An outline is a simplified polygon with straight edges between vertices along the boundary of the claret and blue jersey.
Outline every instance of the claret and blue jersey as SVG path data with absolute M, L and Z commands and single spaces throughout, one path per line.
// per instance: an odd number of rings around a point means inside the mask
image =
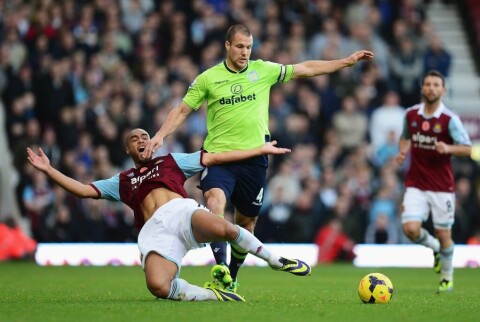
M 197 152 L 189 154 L 183 153 L 172 153 L 165 156 L 156 157 L 144 165 L 140 168 L 132 168 L 117 174 L 109 179 L 99 180 L 91 183 L 91 186 L 99 193 L 99 198 L 116 201 L 122 201 L 134 211 L 135 221 L 135 225 L 139 230 L 144 225 L 144 219 L 140 207 L 140 205 L 144 198 L 154 189 L 164 187 L 184 197 L 188 197 L 183 185 L 186 180 L 194 175 L 204 169 L 201 158 L 203 154 L 201 150 Z
M 454 192 L 454 179 L 450 155 L 437 153 L 435 149 L 435 142 L 443 142 L 447 144 L 451 144 L 472 145 L 469 137 L 461 121 L 457 115 L 450 110 L 442 103 L 432 116 L 426 116 L 424 113 L 424 104 L 419 104 L 407 109 L 404 122 L 404 130 L 402 134 L 402 138 L 411 140 L 411 165 L 407 173 L 405 182 L 407 187 L 414 187 L 424 191 L 447 192 Z

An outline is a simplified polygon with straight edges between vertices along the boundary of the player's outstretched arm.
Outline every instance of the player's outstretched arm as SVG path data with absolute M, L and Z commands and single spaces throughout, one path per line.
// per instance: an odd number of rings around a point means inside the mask
M 349 56 L 342 59 L 328 61 L 320 60 L 311 60 L 302 62 L 294 65 L 294 70 L 292 78 L 301 78 L 318 76 L 323 74 L 327 74 L 335 72 L 343 68 L 351 66 L 363 60 L 370 60 L 374 58 L 374 53 L 370 51 L 365 50 L 361 50 L 353 53 Z
M 163 144 L 164 138 L 174 132 L 185 120 L 192 111 L 190 107 L 182 101 L 178 106 L 170 111 L 165 121 L 155 135 L 151 139 L 147 145 L 143 153 L 142 157 L 146 159 L 150 158 L 155 151 L 159 149 Z
M 27 147 L 27 157 L 30 162 L 34 168 L 45 173 L 49 177 L 56 183 L 69 192 L 79 197 L 84 198 L 99 198 L 98 194 L 92 186 L 84 184 L 76 180 L 65 175 L 50 165 L 50 161 L 41 148 L 38 149 L 38 156 L 34 151 Z
M 247 150 L 239 150 L 226 152 L 216 153 L 204 153 L 202 159 L 202 163 L 206 166 L 210 166 L 225 163 L 238 161 L 262 155 L 269 154 L 275 155 L 284 154 L 291 152 L 291 150 L 286 148 L 282 148 L 276 147 L 277 141 L 273 140 L 275 141 L 268 142 L 259 148 Z

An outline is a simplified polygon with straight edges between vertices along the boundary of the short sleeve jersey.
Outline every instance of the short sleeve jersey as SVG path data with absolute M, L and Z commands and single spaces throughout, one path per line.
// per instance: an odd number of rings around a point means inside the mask
M 411 143 L 411 165 L 407 172 L 405 184 L 408 187 L 414 187 L 424 191 L 445 192 L 454 192 L 454 179 L 450 155 L 438 153 L 435 149 L 435 142 L 443 142 L 447 144 L 452 144 L 471 145 L 470 139 L 459 117 L 442 104 L 432 116 L 425 116 L 424 111 L 424 104 L 418 104 L 406 110 L 404 122 L 404 129 L 402 135 L 402 139 L 410 139 Z
M 291 79 L 293 72 L 293 65 L 284 65 L 261 60 L 250 60 L 248 64 L 243 70 L 236 72 L 230 69 L 225 62 L 216 65 L 202 73 L 192 82 L 183 100 L 191 109 L 198 110 L 205 100 L 207 101 L 207 136 L 204 143 L 204 149 L 209 152 L 220 152 L 255 148 L 265 143 L 265 136 L 269 134 L 268 124 L 269 120 L 269 99 L 271 86 L 277 83 L 287 82 Z
M 183 197 L 187 197 L 187 193 L 183 186 L 186 180 L 200 171 L 205 167 L 201 164 L 202 151 L 190 154 L 182 153 L 174 153 L 154 158 L 149 162 L 140 168 L 132 168 L 122 172 L 108 179 L 95 181 L 90 184 L 97 192 L 100 198 L 110 200 L 121 201 L 127 205 L 134 211 L 135 225 L 140 231 L 145 222 L 140 206 L 144 198 L 153 190 L 157 188 L 166 188 L 174 192 L 179 194 Z

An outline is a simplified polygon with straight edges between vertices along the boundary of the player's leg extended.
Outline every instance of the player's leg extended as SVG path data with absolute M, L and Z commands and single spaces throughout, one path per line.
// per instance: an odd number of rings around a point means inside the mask
M 258 215 L 263 204 L 264 192 L 264 188 L 266 179 L 267 159 L 263 157 L 258 157 L 243 162 L 232 168 L 236 178 L 236 182 L 235 189 L 232 194 L 230 199 L 235 206 L 235 223 L 253 234 Z M 234 281 L 235 286 L 238 286 L 237 277 L 238 272 L 245 260 L 247 253 L 237 246 L 236 248 L 232 243 L 230 261 L 229 265 L 230 273 Z
M 202 173 L 200 183 L 200 187 L 204 193 L 207 208 L 217 215 L 223 217 L 227 201 L 235 188 L 235 179 L 234 175 L 230 170 L 229 166 L 225 165 L 219 165 L 206 168 Z M 210 244 L 215 260 L 217 264 L 228 264 L 227 262 L 226 253 L 227 243 L 222 241 L 218 241 Z
M 227 200 L 225 194 L 221 189 L 217 188 L 213 188 L 203 193 L 207 204 L 207 208 L 219 217 L 224 218 L 224 214 Z M 223 241 L 217 241 L 210 244 L 215 260 L 217 264 L 222 264 L 227 265 L 226 253 L 227 243 Z
M 146 222 L 138 236 L 138 245 L 142 258 L 142 264 L 145 274 L 147 286 L 152 294 L 162 299 L 197 301 L 211 300 L 228 301 L 242 301 L 242 298 L 231 292 L 204 288 L 193 285 L 178 277 L 182 260 L 189 250 L 205 246 L 199 243 L 193 238 L 192 225 L 194 214 L 198 209 L 218 220 L 224 222 L 225 220 L 218 218 L 192 199 L 174 199 L 158 209 L 153 215 L 151 219 Z
M 205 243 L 211 241 L 225 240 L 228 241 L 237 248 L 256 256 L 266 261 L 273 269 L 286 271 L 296 275 L 310 275 L 310 266 L 299 260 L 288 260 L 272 252 L 250 232 L 243 228 L 218 217 L 207 211 L 201 210 L 197 210 L 192 217 L 192 229 L 195 240 L 200 243 Z
M 451 228 L 454 223 L 455 201 L 455 197 L 453 193 L 437 192 L 431 192 L 429 195 L 432 205 L 432 217 L 435 233 L 440 242 L 440 247 L 439 256 L 441 264 L 439 268 L 440 272 L 440 281 L 439 292 L 449 291 L 453 290 L 453 276 L 454 270 L 453 263 L 454 243 L 451 236 Z
M 243 264 L 249 252 L 246 252 L 242 249 L 238 247 L 231 243 L 231 258 L 229 266 L 230 274 L 233 280 L 236 284 L 238 272 L 240 268 Z M 242 227 L 248 231 L 253 234 L 256 222 L 258 217 L 249 217 L 242 214 L 240 212 L 238 209 L 235 209 L 235 223 L 241 227 Z
M 439 291 L 449 291 L 453 290 L 453 275 L 454 271 L 453 262 L 454 247 L 454 243 L 451 237 L 451 229 L 435 229 L 436 234 L 440 241 L 441 245 L 439 253 L 441 265 L 440 276 L 440 282 Z

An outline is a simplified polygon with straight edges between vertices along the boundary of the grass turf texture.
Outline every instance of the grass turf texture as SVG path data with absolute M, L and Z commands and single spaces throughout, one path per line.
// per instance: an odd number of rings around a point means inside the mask
M 239 276 L 241 285 L 239 293 L 245 297 L 247 302 L 222 303 L 218 302 L 178 302 L 155 299 L 146 289 L 143 272 L 140 267 L 40 267 L 30 262 L 0 263 L 0 321 L 170 321 L 221 322 L 232 321 L 434 321 L 477 321 L 480 308 L 480 269 L 455 269 L 455 292 L 437 295 L 438 275 L 434 274 L 432 269 L 380 268 L 357 268 L 347 264 L 339 264 L 314 267 L 310 277 L 299 277 L 280 272 L 276 272 L 266 267 L 243 267 Z M 392 301 L 385 305 L 363 304 L 357 294 L 358 283 L 363 276 L 371 272 L 382 272 L 392 280 L 394 291 Z M 181 276 L 190 282 L 201 285 L 208 280 L 210 267 L 183 267 Z

